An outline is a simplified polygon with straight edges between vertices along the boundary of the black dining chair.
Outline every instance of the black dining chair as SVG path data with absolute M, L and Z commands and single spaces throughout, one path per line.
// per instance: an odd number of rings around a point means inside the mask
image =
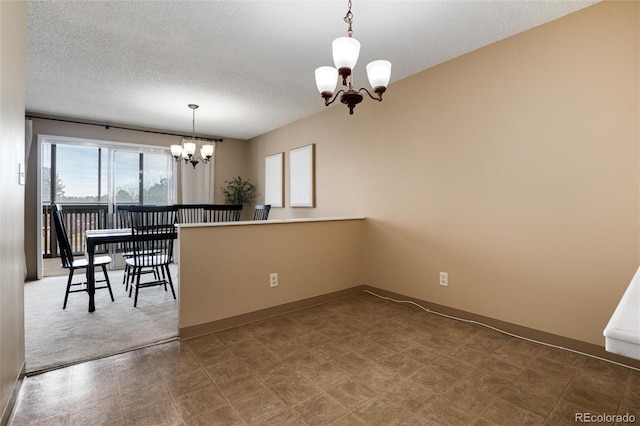
M 129 210 L 132 205 L 117 205 L 116 210 L 116 220 L 117 228 L 126 229 L 132 228 L 131 226 Z M 125 291 L 129 291 L 129 285 L 134 281 L 135 277 L 132 273 L 130 265 L 126 261 L 126 259 L 133 257 L 133 252 L 127 251 L 125 246 L 123 245 L 124 249 L 121 253 L 126 262 L 125 263 L 122 283 L 125 287 Z M 153 273 L 156 280 L 160 276 L 158 268 L 146 268 L 138 272 L 142 274 Z
M 130 218 L 129 219 L 132 231 L 132 241 L 126 243 L 127 251 L 134 254 L 126 260 L 135 279 L 128 288 L 130 298 L 135 287 L 134 306 L 136 308 L 140 288 L 156 286 L 164 286 L 166 292 L 168 284 L 175 300 L 176 296 L 170 271 L 169 266 L 173 261 L 173 244 L 176 237 L 176 225 L 178 208 L 174 206 L 131 206 L 128 210 Z M 145 269 L 152 268 L 161 271 L 150 281 L 141 281 Z
M 68 278 L 63 306 L 63 309 L 66 309 L 69 294 L 77 292 L 87 292 L 87 282 L 72 283 L 74 272 L 79 269 L 86 269 L 89 262 L 85 259 L 74 259 L 61 206 L 57 204 L 51 204 L 51 215 L 53 219 L 57 240 L 61 255 L 62 267 L 69 270 Z M 107 271 L 106 266 L 112 262 L 110 256 L 99 256 L 94 259 L 94 266 L 100 266 L 104 275 L 104 280 L 96 280 L 96 284 L 102 282 L 107 283 L 102 286 L 96 286 L 95 289 L 108 289 L 112 301 L 114 301 L 113 295 Z
M 254 214 L 253 219 L 254 221 L 259 220 L 267 220 L 268 218 L 271 206 L 270 204 L 259 204 L 254 206 Z
M 239 221 L 241 216 L 243 205 L 241 204 L 236 205 L 216 204 L 205 204 L 203 208 L 204 210 L 204 216 L 205 222 L 222 222 Z

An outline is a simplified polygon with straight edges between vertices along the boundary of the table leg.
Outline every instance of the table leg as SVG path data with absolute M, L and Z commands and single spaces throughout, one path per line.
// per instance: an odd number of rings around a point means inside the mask
M 86 271 L 87 285 L 87 290 L 89 297 L 89 305 L 88 312 L 95 312 L 95 303 L 94 299 L 95 291 L 95 271 L 94 266 L 95 248 L 95 244 L 89 239 L 87 239 L 86 244 L 86 256 L 88 263 Z

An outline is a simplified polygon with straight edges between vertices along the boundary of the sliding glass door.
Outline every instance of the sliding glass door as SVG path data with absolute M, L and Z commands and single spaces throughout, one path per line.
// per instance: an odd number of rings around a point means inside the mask
M 114 171 L 114 187 L 112 193 L 116 204 L 164 205 L 173 203 L 175 198 L 172 186 L 173 177 L 170 172 L 174 167 L 174 161 L 172 155 L 153 153 L 140 153 L 128 151 L 115 150 L 113 163 Z
M 43 223 L 42 247 L 44 257 L 57 257 L 57 247 L 50 224 L 49 207 L 52 202 L 62 204 L 74 252 L 81 255 L 84 250 L 84 231 L 88 229 L 101 229 L 115 226 L 114 215 L 117 204 L 174 204 L 176 199 L 175 162 L 168 148 L 56 137 L 44 137 L 41 144 L 42 153 L 41 188 Z
M 43 204 L 55 203 L 78 204 L 107 204 L 106 167 L 106 156 L 103 148 L 89 146 L 46 143 L 43 145 L 42 178 L 42 198 Z
M 140 168 L 143 154 L 138 152 L 114 150 L 112 166 L 113 174 L 113 187 L 111 192 L 112 196 L 111 198 L 115 204 L 142 204 L 141 199 L 141 187 L 142 181 Z

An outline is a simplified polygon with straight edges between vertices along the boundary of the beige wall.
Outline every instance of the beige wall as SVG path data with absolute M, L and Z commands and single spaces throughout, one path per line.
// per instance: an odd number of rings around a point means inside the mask
M 37 144 L 38 134 L 64 136 L 69 137 L 159 146 L 168 146 L 179 142 L 179 137 L 111 128 L 89 125 L 85 125 L 34 118 L 33 123 L 33 142 L 29 157 L 29 173 L 27 177 L 25 249 L 27 256 L 28 279 L 37 279 L 37 264 L 39 257 L 37 250 L 37 240 L 40 236 L 39 229 L 36 222 L 39 209 L 37 197 Z M 248 145 L 247 141 L 225 138 L 224 142 L 216 144 L 215 168 L 215 201 L 219 203 L 224 202 L 224 197 L 219 188 L 223 185 L 225 181 L 239 174 L 244 175 L 249 175 L 249 166 Z M 86 120 L 67 118 L 62 119 L 78 121 Z M 39 115 L 43 117 L 57 118 L 44 115 Z M 132 127 L 124 125 L 119 127 Z
M 21 374 L 25 362 L 24 341 L 23 287 L 24 279 L 23 235 L 24 187 L 18 184 L 19 162 L 24 163 L 24 121 L 25 87 L 26 31 L 26 2 L 0 1 L 0 90 L 2 94 L 0 102 L 0 147 L 3 153 L 0 157 L 0 405 L 4 419 L 17 380 Z
M 334 221 L 255 223 L 247 222 L 229 225 L 196 227 L 179 227 L 179 277 L 180 281 L 179 316 L 181 335 L 184 329 L 234 317 L 272 307 L 344 290 L 361 285 L 363 276 L 363 244 L 364 220 L 355 219 Z M 279 285 L 271 289 L 269 277 L 271 273 L 278 273 Z
M 262 189 L 264 156 L 283 151 L 288 165 L 288 150 L 309 143 L 316 143 L 317 209 L 273 209 L 271 218 L 316 217 L 350 214 L 365 215 L 365 284 L 480 315 L 603 346 L 603 329 L 638 266 L 640 226 L 639 97 L 639 6 L 637 2 L 605 2 L 471 53 L 391 85 L 382 103 L 365 100 L 351 117 L 342 104 L 252 140 L 252 163 Z M 439 271 L 449 272 L 449 287 L 438 286 Z M 322 101 L 310 85 L 309 99 Z

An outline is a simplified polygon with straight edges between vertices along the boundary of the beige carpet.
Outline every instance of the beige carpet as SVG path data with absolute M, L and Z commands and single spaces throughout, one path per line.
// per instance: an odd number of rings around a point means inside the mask
M 25 283 L 25 323 L 26 373 L 33 373 L 100 357 L 119 353 L 178 337 L 178 326 L 177 301 L 173 299 L 170 290 L 166 292 L 163 287 L 140 288 L 138 307 L 133 308 L 133 297 L 129 298 L 122 284 L 123 270 L 109 271 L 115 302 L 110 301 L 108 290 L 97 290 L 95 300 L 96 312 L 88 313 L 88 295 L 84 293 L 70 293 L 66 310 L 62 310 L 67 276 L 48 277 L 41 280 Z M 173 264 L 171 268 L 175 289 L 178 296 L 177 267 Z M 76 271 L 74 282 L 84 276 L 82 271 Z M 95 274 L 101 277 L 101 271 Z

